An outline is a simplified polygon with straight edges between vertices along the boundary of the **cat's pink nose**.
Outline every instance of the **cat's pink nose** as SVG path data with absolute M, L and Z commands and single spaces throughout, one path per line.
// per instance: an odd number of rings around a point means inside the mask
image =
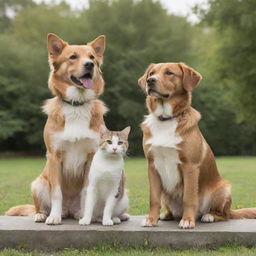
M 116 152 L 117 150 L 117 148 L 113 148 L 113 151 Z

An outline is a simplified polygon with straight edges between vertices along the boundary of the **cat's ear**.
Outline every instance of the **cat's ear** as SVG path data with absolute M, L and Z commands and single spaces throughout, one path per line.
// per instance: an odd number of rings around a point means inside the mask
M 105 125 L 103 123 L 100 127 L 100 131 L 99 129 L 100 135 L 101 137 L 107 133 L 108 131 L 109 133 L 109 131 Z
M 126 137 L 127 139 L 130 132 L 131 128 L 131 127 L 129 126 L 127 127 L 121 131 Z

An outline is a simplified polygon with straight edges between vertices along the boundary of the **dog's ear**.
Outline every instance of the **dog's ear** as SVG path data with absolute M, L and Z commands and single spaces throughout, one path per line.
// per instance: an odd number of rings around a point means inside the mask
M 47 37 L 48 44 L 48 48 L 49 56 L 53 58 L 55 58 L 60 55 L 62 51 L 67 44 L 66 42 L 61 39 L 61 38 L 56 35 L 52 33 L 49 33 Z
M 103 56 L 105 49 L 105 35 L 101 35 L 94 40 L 87 44 L 91 46 L 92 46 L 92 47 L 97 55 L 100 57 L 104 57 Z
M 191 92 L 199 83 L 202 78 L 201 74 L 192 68 L 183 63 L 180 63 L 179 65 L 183 73 L 183 86 L 186 91 Z
M 146 92 L 146 87 L 147 83 L 146 78 L 147 80 L 147 75 L 149 71 L 155 64 L 153 63 L 151 63 L 145 72 L 143 76 L 138 79 L 138 84 L 144 92 L 145 90 Z

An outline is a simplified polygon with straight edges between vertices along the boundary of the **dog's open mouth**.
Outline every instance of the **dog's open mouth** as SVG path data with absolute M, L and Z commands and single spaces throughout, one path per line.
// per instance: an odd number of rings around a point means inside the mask
M 148 95 L 153 96 L 159 97 L 159 96 L 163 98 L 169 98 L 169 94 L 163 94 L 159 92 L 154 89 L 150 88 L 149 90 L 148 88 Z
M 85 74 L 81 77 L 78 78 L 72 75 L 71 78 L 72 82 L 73 82 L 77 85 L 82 86 L 87 89 L 91 89 L 93 86 L 92 75 L 91 73 L 87 73 Z

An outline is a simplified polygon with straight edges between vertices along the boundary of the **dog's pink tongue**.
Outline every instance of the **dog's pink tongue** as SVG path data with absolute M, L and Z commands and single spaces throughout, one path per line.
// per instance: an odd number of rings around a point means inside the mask
M 93 87 L 93 83 L 92 79 L 88 78 L 80 78 L 79 80 L 83 85 L 85 88 L 90 89 Z

